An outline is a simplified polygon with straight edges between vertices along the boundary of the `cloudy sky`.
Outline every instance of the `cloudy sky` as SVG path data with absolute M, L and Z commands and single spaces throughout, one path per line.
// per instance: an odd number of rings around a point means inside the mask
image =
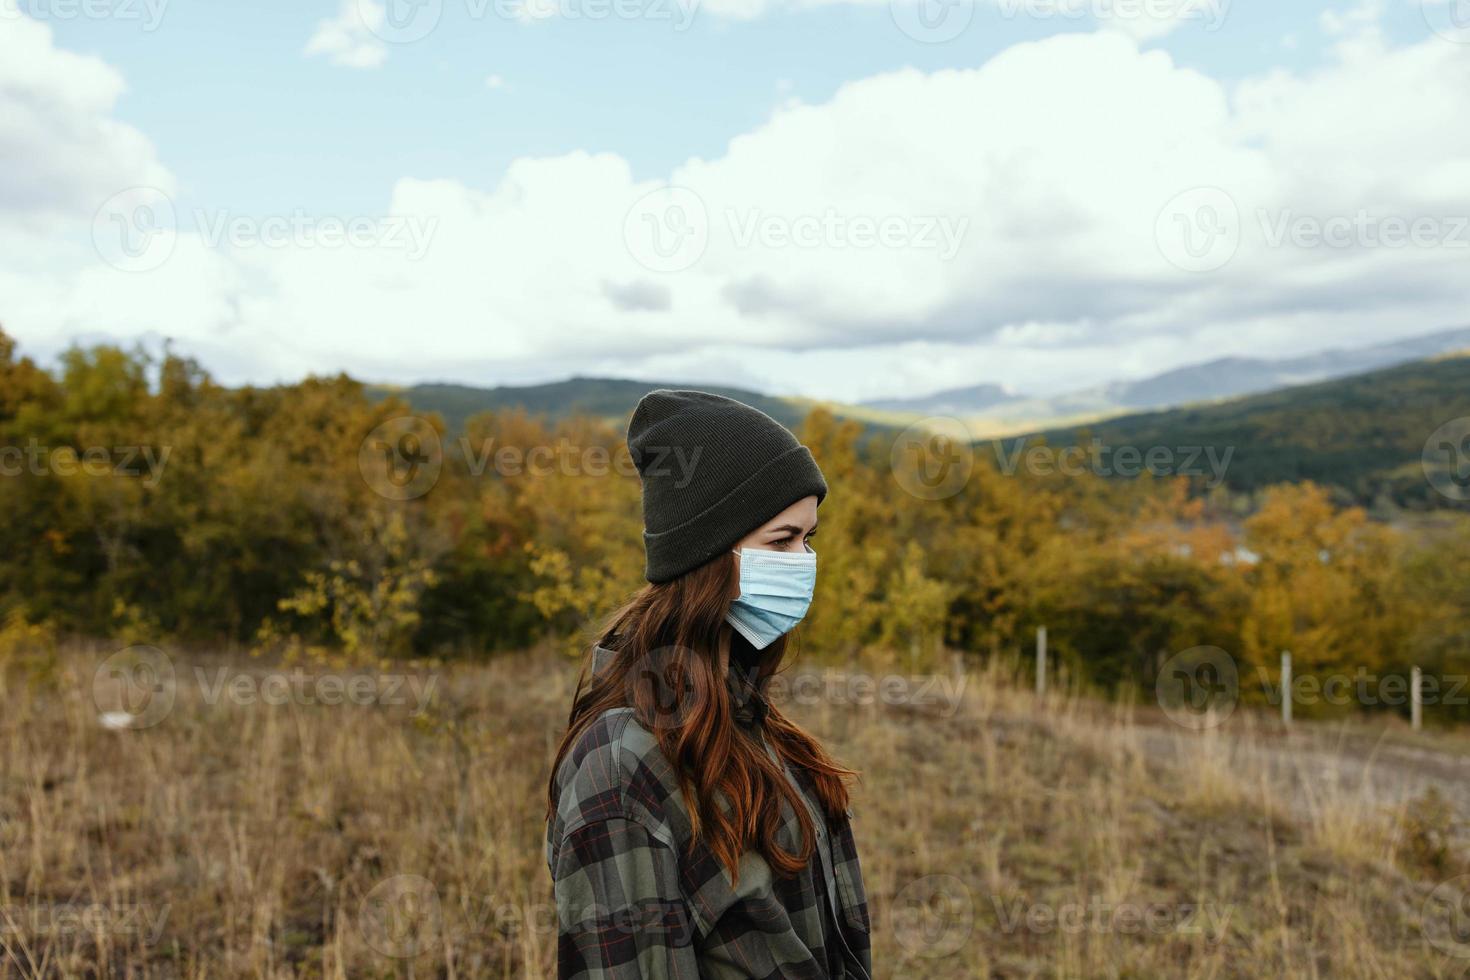
M 988 381 L 1042 395 L 1231 354 L 1282 355 L 1388 340 L 1470 323 L 1470 0 L 645 0 L 268 0 L 242 5 L 187 0 L 0 0 L 0 325 L 43 361 L 72 343 L 173 341 L 226 382 L 269 382 L 342 369 L 371 380 L 519 383 L 592 373 L 686 383 L 715 382 L 847 400 L 915 394 Z

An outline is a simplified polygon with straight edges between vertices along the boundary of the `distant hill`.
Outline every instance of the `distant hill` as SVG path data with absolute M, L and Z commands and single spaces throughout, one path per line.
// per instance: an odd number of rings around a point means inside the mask
M 1470 415 L 1470 352 L 1218 403 L 1123 416 L 1092 424 L 1054 429 L 1039 434 L 1051 446 L 1087 445 L 1094 436 L 1108 447 L 1134 446 L 1144 453 L 1151 447 L 1213 447 L 1218 455 L 1233 449 L 1224 484 L 1236 491 L 1254 491 L 1274 483 L 1310 480 L 1337 488 L 1342 495 L 1364 504 L 1387 502 L 1422 509 L 1457 506 L 1431 489 L 1422 472 L 1422 455 L 1427 438 L 1444 422 Z M 999 440 L 1000 450 L 1013 451 L 1016 440 Z
M 909 412 L 960 417 L 982 411 L 999 404 L 1015 401 L 1018 397 L 1001 384 L 981 384 L 972 386 L 950 389 L 919 397 L 907 398 L 867 400 L 860 403 L 861 407 L 886 412 Z
M 459 430 L 470 416 L 484 412 L 521 407 L 531 415 L 542 415 L 554 420 L 580 413 L 601 418 L 616 426 L 623 426 L 641 396 L 657 388 L 694 388 L 734 398 L 757 408 L 789 427 L 797 427 L 813 404 L 803 399 L 774 397 L 735 387 L 648 382 L 609 378 L 574 377 L 564 381 L 535 385 L 483 388 L 453 384 L 422 384 L 405 387 L 369 386 L 368 395 L 379 400 L 393 395 L 401 398 L 420 411 L 440 413 L 451 429 Z
M 896 423 L 927 415 L 945 415 L 964 419 L 978 435 L 1000 435 L 1030 431 L 1043 427 L 1073 425 L 1149 409 L 1159 409 L 1232 398 L 1363 373 L 1470 348 L 1470 328 L 1458 328 L 1362 348 L 1329 350 L 1306 356 L 1279 359 L 1240 357 L 1223 358 L 1173 369 L 1138 380 L 1112 382 L 1049 397 L 1022 395 L 992 382 L 915 397 L 866 401 L 859 407 L 885 413 Z
M 1120 406 L 1137 409 L 1166 407 L 1241 396 L 1353 375 L 1470 348 L 1470 327 L 1417 336 L 1406 340 L 1354 349 L 1335 349 L 1300 357 L 1283 359 L 1225 358 L 1165 372 L 1139 381 L 1108 385 L 1101 391 L 1106 399 Z

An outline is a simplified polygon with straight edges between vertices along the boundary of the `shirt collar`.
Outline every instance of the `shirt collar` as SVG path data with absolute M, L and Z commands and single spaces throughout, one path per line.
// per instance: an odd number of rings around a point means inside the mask
M 755 669 L 745 669 L 733 654 L 726 678 L 735 720 L 744 727 L 760 726 L 764 722 L 769 711 L 769 702 L 758 689 L 755 680 Z M 609 667 L 618 652 L 598 643 L 593 650 L 591 669 L 594 675 L 600 674 Z

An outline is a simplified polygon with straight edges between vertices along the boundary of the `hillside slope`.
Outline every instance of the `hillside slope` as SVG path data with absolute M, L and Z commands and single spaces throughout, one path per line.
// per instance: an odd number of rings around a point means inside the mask
M 1420 508 L 1452 506 L 1453 502 L 1435 492 L 1425 479 L 1421 464 L 1426 442 L 1435 430 L 1452 419 L 1470 416 L 1470 355 L 1462 354 L 1228 401 L 1120 417 L 1088 425 L 1036 433 L 1052 446 L 1086 445 L 1094 436 L 1110 447 L 1214 447 L 1218 453 L 1233 452 L 1224 483 L 1236 491 L 1253 491 L 1274 483 L 1310 480 L 1331 486 L 1361 503 L 1389 500 L 1399 505 Z M 1001 444 L 1013 448 L 1012 439 Z
M 640 398 L 649 391 L 663 387 L 693 387 L 734 398 L 760 409 L 788 426 L 799 424 L 808 408 L 798 400 L 772 397 L 742 388 L 704 385 L 683 385 L 610 378 L 574 377 L 564 381 L 535 385 L 484 388 L 454 384 L 421 384 L 408 387 L 371 386 L 367 389 L 370 396 L 379 399 L 394 395 L 403 398 L 420 411 L 440 413 L 452 429 L 460 428 L 468 417 L 479 413 L 521 407 L 533 415 L 544 415 L 554 420 L 577 414 L 591 415 L 621 426 Z

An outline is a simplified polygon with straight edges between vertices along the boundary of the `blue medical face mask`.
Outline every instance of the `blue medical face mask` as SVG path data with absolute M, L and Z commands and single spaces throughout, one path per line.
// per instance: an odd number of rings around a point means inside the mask
M 816 578 L 816 553 L 808 548 L 803 554 L 746 548 L 732 551 L 740 556 L 740 595 L 732 604 L 724 618 L 757 649 L 763 649 L 793 628 L 804 617 L 812 601 Z

